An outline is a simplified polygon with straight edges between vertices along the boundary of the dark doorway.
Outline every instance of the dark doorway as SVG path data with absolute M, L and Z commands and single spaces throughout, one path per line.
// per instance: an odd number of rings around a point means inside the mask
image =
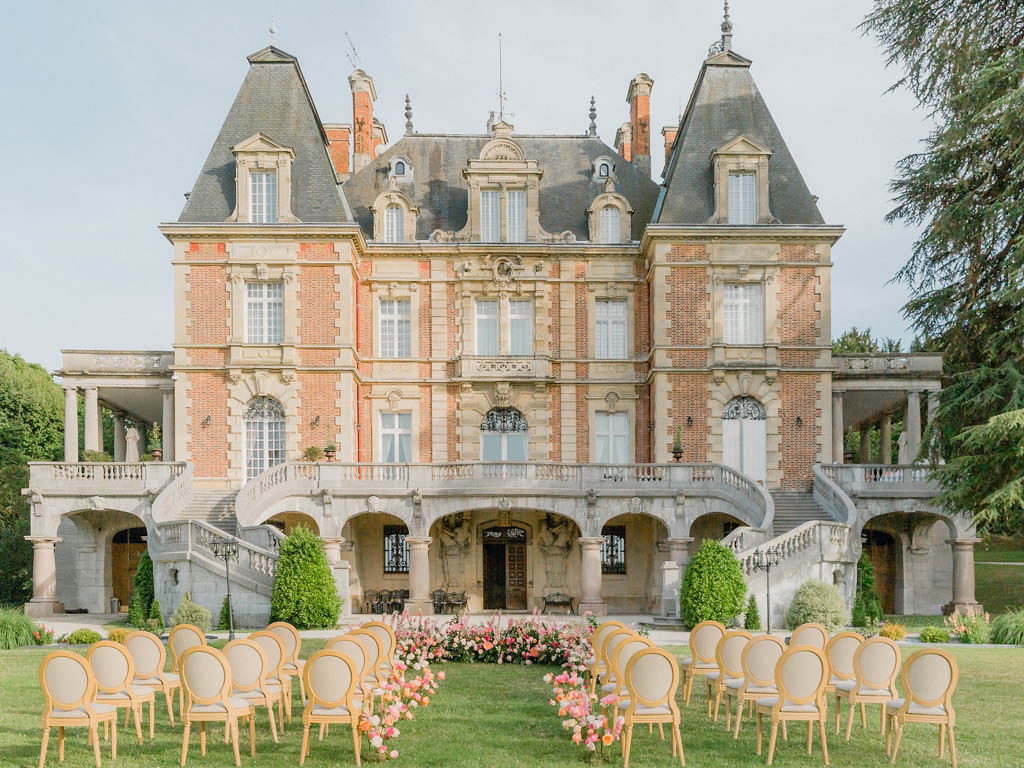
M 133 578 L 142 555 L 146 550 L 147 546 L 145 541 L 146 527 L 135 527 L 120 531 L 113 536 L 111 548 L 111 563 L 113 596 L 119 599 L 122 612 L 127 612 L 132 588 Z
M 865 541 L 863 547 L 873 565 L 876 583 L 876 590 L 881 600 L 883 612 L 888 615 L 896 612 L 895 600 L 898 571 L 896 561 L 896 542 L 893 536 L 887 532 L 875 530 L 864 530 Z
M 525 610 L 527 602 L 526 589 L 526 530 L 516 527 L 492 527 L 483 531 L 484 609 Z

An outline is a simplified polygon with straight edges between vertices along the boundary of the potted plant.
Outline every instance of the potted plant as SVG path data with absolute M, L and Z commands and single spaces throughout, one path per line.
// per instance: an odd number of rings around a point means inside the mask
M 675 436 L 672 448 L 672 454 L 675 461 L 680 462 L 683 456 L 682 437 L 682 429 L 681 425 L 677 425 L 675 433 Z
M 326 461 L 334 461 L 336 455 L 337 449 L 334 444 L 328 444 L 325 449 Z
M 162 446 L 161 442 L 162 436 L 161 430 L 159 422 L 154 422 L 149 432 L 147 443 L 149 451 L 153 458 L 153 460 L 158 462 L 162 460 Z
M 324 450 L 319 447 L 320 446 L 311 445 L 304 450 L 303 455 L 304 460 L 308 462 L 318 462 L 324 459 Z

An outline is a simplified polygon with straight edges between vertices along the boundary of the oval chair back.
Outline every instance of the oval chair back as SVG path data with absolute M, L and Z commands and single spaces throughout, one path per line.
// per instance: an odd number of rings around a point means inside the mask
M 720 672 L 718 680 L 720 685 L 724 685 L 725 678 L 739 678 L 743 676 L 742 661 L 742 654 L 752 637 L 750 632 L 743 630 L 730 630 L 724 633 L 716 648 L 715 656 Z
M 324 649 L 313 654 L 308 660 L 304 669 L 305 682 L 310 700 L 309 705 L 313 710 L 320 709 L 332 710 L 343 707 L 352 713 L 353 702 L 352 698 L 357 682 L 357 675 L 352 661 L 346 654 L 334 649 Z
M 169 632 L 168 643 L 172 657 L 172 672 L 180 672 L 180 659 L 186 651 L 192 648 L 206 645 L 206 639 L 204 634 L 197 626 L 186 624 L 180 624 L 173 627 Z
M 857 682 L 854 690 L 857 694 L 887 691 L 891 694 L 891 698 L 897 698 L 897 692 L 894 684 L 900 668 L 901 656 L 899 647 L 892 639 L 876 636 L 865 641 L 858 646 L 853 657 L 854 676 Z
M 266 679 L 272 683 L 284 683 L 283 667 L 287 661 L 285 647 L 280 637 L 275 633 L 265 630 L 250 634 L 247 639 L 257 644 L 264 654 L 266 666 Z
M 346 655 L 352 661 L 356 676 L 357 683 L 355 691 L 356 696 L 362 694 L 362 682 L 365 677 L 367 657 L 365 640 L 351 635 L 343 635 L 333 638 L 325 645 L 325 649 L 336 650 Z
M 623 671 L 630 698 L 629 706 L 632 710 L 661 707 L 672 708 L 678 717 L 678 712 L 675 708 L 674 696 L 679 680 L 679 673 L 675 658 L 665 650 L 657 647 L 649 647 L 635 653 Z
M 775 677 L 776 687 L 779 693 L 777 706 L 784 712 L 797 711 L 804 706 L 814 704 L 820 713 L 824 711 L 824 690 L 828 674 L 828 663 L 823 650 L 807 645 L 803 646 L 792 646 L 783 653 L 777 665 Z
M 837 681 L 853 679 L 855 675 L 853 664 L 853 659 L 857 650 L 864 641 L 863 637 L 857 633 L 845 631 L 838 633 L 831 638 L 825 648 L 826 654 L 830 667 L 830 675 L 829 685 L 834 686 Z
M 86 657 L 93 670 L 99 694 L 99 698 L 103 698 L 103 694 L 129 694 L 131 685 L 135 675 L 133 661 L 125 646 L 115 642 L 107 640 L 94 643 L 88 649 Z
M 635 654 L 646 648 L 653 647 L 653 643 L 647 638 L 637 635 L 629 638 L 618 646 L 614 659 L 612 671 L 618 684 L 617 694 L 621 696 L 627 695 L 627 688 L 625 684 L 624 671 L 629 662 Z
M 361 628 L 373 633 L 380 644 L 382 663 L 390 667 L 392 662 L 397 644 L 397 640 L 394 631 L 387 624 L 380 622 L 370 622 L 363 624 Z
M 954 657 L 946 651 L 939 649 L 926 649 L 914 653 L 908 660 L 903 669 L 902 676 L 903 689 L 907 703 L 907 711 L 911 714 L 929 714 L 926 710 L 941 710 L 941 714 L 952 714 L 951 700 L 958 682 L 958 669 Z
M 225 704 L 230 695 L 232 682 L 229 664 L 223 653 L 211 646 L 192 646 L 183 653 L 179 660 L 181 667 L 181 678 L 186 697 L 186 707 L 183 718 L 196 706 L 202 707 Z
M 829 633 L 826 627 L 818 623 L 805 623 L 794 629 L 790 637 L 790 646 L 810 646 L 824 651 L 829 639 Z
M 284 649 L 284 653 L 285 663 L 297 664 L 300 650 L 301 650 L 301 637 L 297 629 L 287 622 L 273 622 L 267 626 L 265 631 L 271 632 L 277 636 L 282 642 Z
M 83 707 L 87 709 L 94 699 L 97 686 L 93 672 L 87 660 L 78 654 L 68 651 L 54 651 L 46 656 L 40 666 L 39 674 L 40 684 L 46 700 L 46 715 L 59 717 L 61 713 L 69 713 Z
M 162 673 L 166 662 L 166 650 L 163 644 L 156 635 L 145 631 L 137 631 L 129 633 L 125 638 L 124 644 L 132 658 L 137 682 L 145 684 L 155 684 L 157 676 Z M 152 683 L 142 682 L 152 680 Z
M 689 642 L 694 664 L 700 663 L 710 665 L 715 664 L 715 655 L 718 643 L 726 631 L 724 625 L 716 621 L 708 621 L 697 623 L 690 632 Z
M 267 672 L 267 660 L 264 652 L 259 644 L 249 639 L 237 639 L 225 645 L 223 649 L 223 653 L 228 662 L 231 675 L 233 693 L 255 691 L 265 691 Z
M 615 631 L 626 628 L 625 624 L 616 620 L 610 620 L 601 623 L 594 631 L 591 638 L 591 645 L 594 652 L 595 662 L 600 663 L 604 663 L 601 653 L 604 643 L 609 635 Z
M 751 638 L 741 654 L 741 667 L 746 689 L 763 689 L 762 692 L 775 691 L 775 671 L 778 661 L 786 650 L 784 643 L 781 639 L 772 635 L 759 635 Z
M 614 632 L 607 638 L 605 645 L 604 656 L 606 660 L 606 670 L 602 678 L 605 683 L 613 682 L 617 681 L 615 674 L 616 657 L 620 646 L 637 635 L 631 629 L 622 629 Z
M 356 637 L 364 642 L 366 657 L 363 673 L 363 680 L 375 686 L 381 679 L 380 669 L 381 657 L 381 644 L 374 633 L 362 628 L 350 631 L 349 635 Z

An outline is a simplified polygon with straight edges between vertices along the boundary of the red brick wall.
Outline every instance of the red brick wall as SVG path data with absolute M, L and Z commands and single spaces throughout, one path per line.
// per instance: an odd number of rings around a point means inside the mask
M 212 344 L 225 345 L 228 341 L 229 296 L 226 266 L 220 265 L 205 265 L 195 264 L 189 266 L 189 273 L 186 278 L 185 293 L 186 308 L 185 313 L 187 323 L 186 332 L 187 342 L 193 344 Z
M 332 163 L 338 176 L 344 176 L 349 174 L 350 129 L 346 127 L 324 128 L 329 141 L 329 152 Z
M 217 260 L 223 260 L 227 258 L 226 245 L 222 242 L 190 242 L 188 250 L 185 255 L 185 259 L 190 261 Z
M 371 155 L 373 148 L 372 140 L 373 120 L 373 104 L 369 92 L 363 91 L 353 92 L 353 150 L 355 154 L 362 154 Z
M 683 451 L 683 462 L 703 462 L 708 460 L 708 449 L 709 429 L 707 424 L 709 413 L 707 404 L 710 375 L 706 373 L 668 373 L 669 394 L 667 434 L 662 436 L 666 450 L 670 453 L 673 446 L 677 425 L 682 427 L 681 435 Z M 687 417 L 692 417 L 692 426 L 687 426 Z
M 812 466 L 817 459 L 817 441 L 821 431 L 816 422 L 821 412 L 817 409 L 818 391 L 818 376 L 814 374 L 790 373 L 781 373 L 779 377 L 780 401 L 780 440 L 782 453 L 780 463 L 782 477 L 780 485 L 781 489 L 800 490 L 809 490 L 813 480 Z M 802 425 L 798 427 L 796 421 L 798 415 L 802 420 Z
M 707 271 L 703 266 L 695 267 L 674 266 L 669 271 L 667 281 L 668 323 L 669 321 L 668 336 L 670 345 L 704 345 L 708 343 L 709 311 L 707 307 L 707 296 L 708 284 Z
M 188 386 L 189 405 L 186 409 L 186 448 L 195 466 L 195 476 L 205 478 L 226 478 L 228 467 L 228 388 L 225 375 L 221 373 L 188 372 L 181 374 Z M 202 424 L 208 415 L 211 419 L 207 425 Z
M 419 452 L 418 462 L 432 462 L 432 433 L 433 429 L 432 416 L 432 394 L 430 385 L 421 385 L 419 389 L 420 395 L 420 409 Z
M 650 156 L 650 96 L 646 94 L 636 94 L 630 106 L 632 133 L 632 156 L 643 155 Z
M 304 265 L 299 268 L 297 296 L 299 306 L 298 333 L 299 343 L 310 345 L 334 345 L 337 338 L 336 313 L 335 304 L 340 298 L 333 266 L 310 266 Z
M 785 244 L 780 247 L 780 253 L 779 257 L 780 261 L 818 261 L 819 258 L 816 252 L 815 246 L 811 244 Z
M 779 272 L 778 289 L 778 322 L 780 343 L 784 345 L 807 344 L 815 344 L 817 340 L 817 330 L 815 325 L 820 318 L 820 312 L 814 308 L 818 297 L 817 291 L 820 281 L 812 267 L 782 267 Z
M 340 413 L 337 403 L 337 391 L 335 387 L 338 380 L 336 372 L 306 372 L 297 373 L 299 403 L 299 443 L 300 451 L 311 445 L 316 445 L 323 448 L 336 442 L 337 427 L 336 420 Z M 313 422 L 318 416 L 320 421 L 314 426 Z

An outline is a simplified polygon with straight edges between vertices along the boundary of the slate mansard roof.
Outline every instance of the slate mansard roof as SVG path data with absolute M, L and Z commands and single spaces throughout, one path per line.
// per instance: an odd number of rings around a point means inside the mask
M 416 240 L 428 240 L 433 230 L 458 231 L 466 225 L 468 213 L 468 185 L 462 174 L 470 158 L 478 158 L 482 149 L 494 136 L 488 135 L 412 134 L 403 137 L 352 176 L 343 186 L 355 218 L 368 238 L 373 236 L 373 218 L 369 208 L 379 194 L 387 189 L 389 171 L 396 158 L 403 157 L 413 165 L 413 183 L 399 186 L 419 209 L 416 231 Z M 639 240 L 645 226 L 650 220 L 658 194 L 658 185 L 595 136 L 512 135 L 510 139 L 520 146 L 527 160 L 536 160 L 543 174 L 539 183 L 539 215 L 541 228 L 554 235 L 569 230 L 581 241 L 589 240 L 586 210 L 604 189 L 604 183 L 594 181 L 594 161 L 600 157 L 608 158 L 615 168 L 616 190 L 628 200 L 633 209 L 632 240 Z
M 292 211 L 303 223 L 333 223 L 350 222 L 351 218 L 328 154 L 326 137 L 296 58 L 272 46 L 248 56 L 250 67 L 189 197 L 178 221 L 184 223 L 203 223 L 224 222 L 235 208 L 235 159 L 230 148 L 258 132 L 293 150 L 295 154 L 292 169 Z
M 681 121 L 673 152 L 665 175 L 664 190 L 653 221 L 665 224 L 705 224 L 714 212 L 711 152 L 743 135 L 772 152 L 769 163 L 769 209 L 781 225 L 822 225 L 824 221 L 750 73 L 750 61 L 729 50 L 711 57 L 705 61 Z

